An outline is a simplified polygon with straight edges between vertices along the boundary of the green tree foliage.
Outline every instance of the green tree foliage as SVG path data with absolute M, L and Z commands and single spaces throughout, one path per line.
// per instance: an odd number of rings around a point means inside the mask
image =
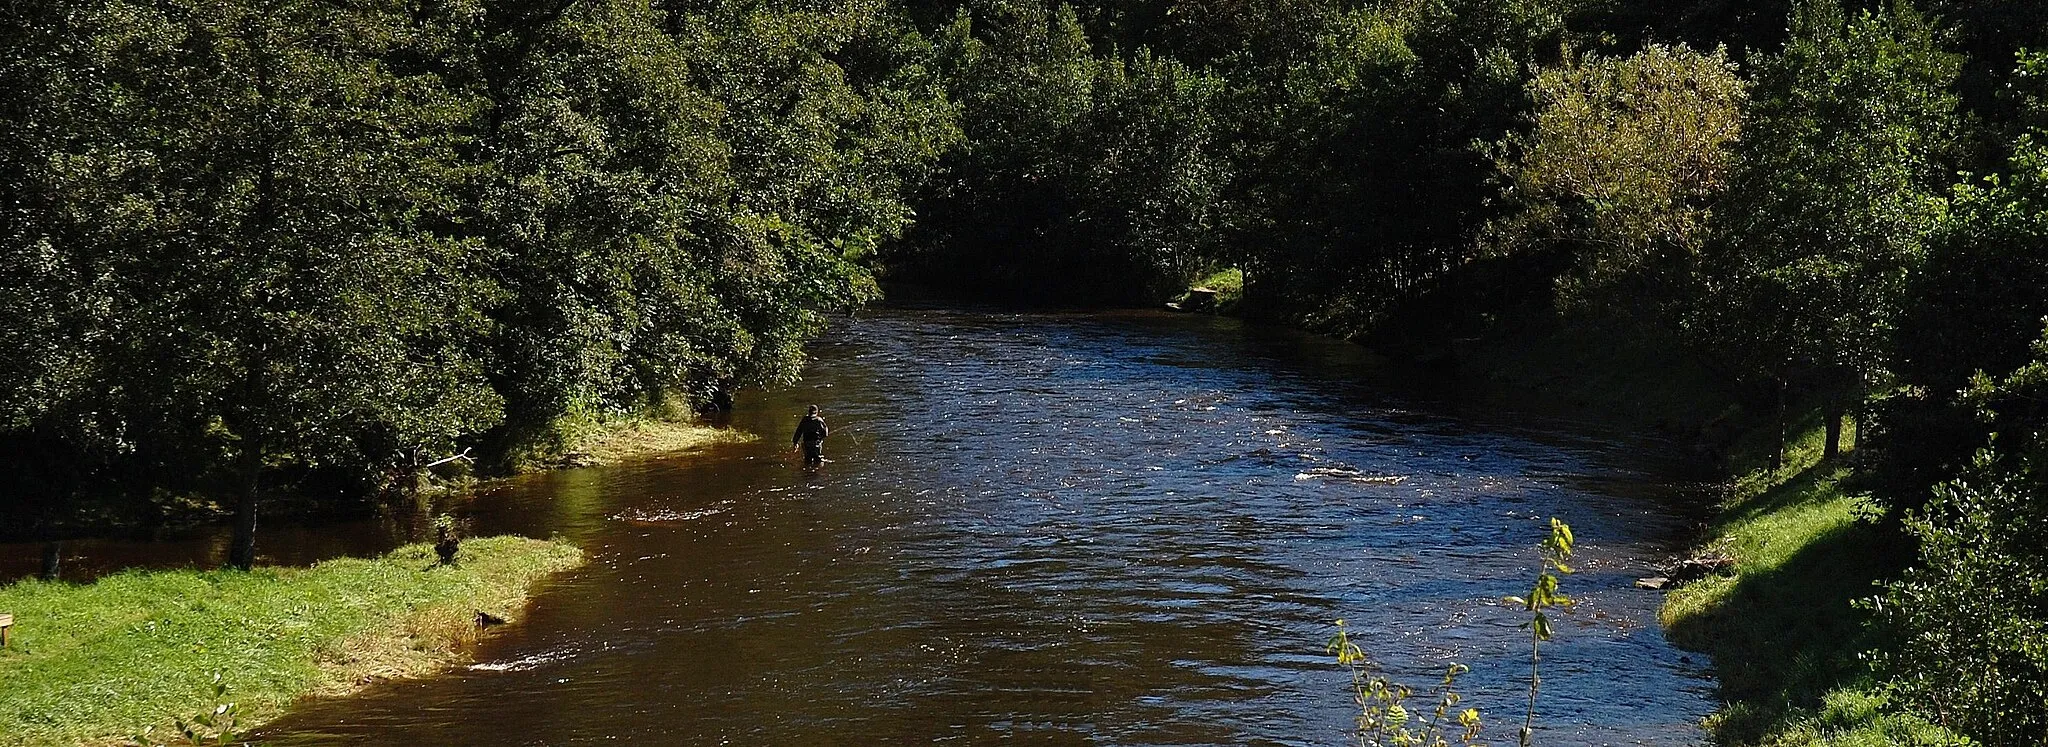
M 0 298 L 24 311 L 0 321 L 0 427 L 11 497 L 0 509 L 50 524 L 78 520 L 83 496 L 211 494 L 240 504 L 235 563 L 249 562 L 257 504 L 270 486 L 356 495 L 428 455 L 488 442 L 504 452 L 546 435 L 546 423 L 575 412 L 625 410 L 678 394 L 702 403 L 741 383 L 791 379 L 826 315 L 872 300 L 876 290 L 861 260 L 908 223 L 907 193 L 957 135 L 926 43 L 879 2 L 845 2 L 782 8 L 735 2 L 660 9 L 632 0 L 574 0 L 494 6 L 293 0 L 98 1 L 84 4 L 30 3 L 0 33 L 21 43 L 0 56 L 0 78 L 15 86 L 4 108 L 5 222 Z
M 983 3 L 957 15 L 939 38 L 951 66 L 952 96 L 960 107 L 966 145 L 949 156 L 922 200 L 917 234 L 896 259 L 921 277 L 963 282 L 998 294 L 1115 302 L 1160 300 L 1202 267 L 1210 252 L 1226 166 L 1212 147 L 1219 127 L 1212 110 L 1222 82 L 1141 47 L 1131 54 L 1097 53 L 1073 8 L 1024 1 Z
M 939 34 L 952 64 L 953 99 L 960 103 L 965 143 L 917 203 L 920 218 L 913 241 L 891 252 L 890 261 L 908 277 L 985 288 L 1026 289 L 1031 297 L 1151 302 L 1213 266 L 1236 265 L 1247 270 L 1251 311 L 1356 331 L 1399 298 L 1470 258 L 1474 222 L 1490 213 L 1492 168 L 1473 142 L 1497 140 L 1520 120 L 1526 69 L 1552 55 L 1567 35 L 1565 18 L 1582 4 L 1571 0 L 1461 0 L 1355 5 L 1308 0 L 1230 5 L 1142 0 L 1069 6 L 1027 0 L 966 3 Z
M 1087 239 L 1117 247 L 1122 260 L 1148 282 L 1144 293 L 1155 298 L 1171 294 L 1216 256 L 1222 193 L 1230 167 L 1213 148 L 1221 124 L 1213 111 L 1224 86 L 1219 78 L 1197 72 L 1143 48 L 1128 60 L 1109 61 L 1098 74 L 1097 99 L 1084 149 L 1098 156 L 1082 180 L 1089 211 L 1080 216 Z
M 1946 393 L 1959 390 L 1977 370 L 2010 371 L 2026 361 L 2028 346 L 2048 310 L 2048 298 L 2038 291 L 2048 285 L 2048 121 L 2041 128 L 2018 136 L 2010 146 L 2012 154 L 2003 170 L 1954 186 L 1949 209 L 1928 243 L 1927 255 L 1910 280 L 1910 307 L 1902 322 L 1898 348 L 1898 367 L 1903 381 Z M 2025 57 L 2014 77 L 2016 85 L 2048 78 L 2048 53 Z M 2027 110 L 2048 113 L 2048 99 L 2029 97 Z
M 1874 606 L 1902 640 L 1885 662 L 1897 689 L 1912 708 L 1987 745 L 2035 745 L 2048 736 L 2048 616 L 2048 471 L 2048 350 L 2048 336 L 2033 345 L 2033 360 L 1998 380 L 1979 374 L 1965 397 L 1998 430 L 1991 449 L 1982 450 L 1960 479 L 1940 485 L 1924 508 L 1914 511 L 1906 524 L 1920 546 L 1919 562 L 1887 587 Z
M 1722 237 L 1705 259 L 1706 294 L 1693 327 L 1741 371 L 1815 393 L 1829 404 L 1829 454 L 1835 453 L 1843 404 L 1888 379 L 1890 338 L 1900 312 L 1907 275 L 1919 260 L 1924 239 L 1943 213 L 1938 187 L 1947 183 L 1958 124 L 1953 83 L 1960 58 L 1941 49 L 1932 25 L 1903 1 L 1873 11 L 1847 12 L 1833 0 L 1815 0 L 1796 9 L 1786 48 L 1759 63 L 1755 106 L 1741 141 L 1729 195 L 1716 212 Z
M 64 282 L 62 297 L 45 299 L 46 317 L 20 335 L 25 342 L 77 347 L 42 360 L 59 362 L 31 380 L 29 389 L 63 393 L 22 414 L 66 431 L 83 451 L 165 462 L 199 453 L 238 487 L 242 530 L 233 561 L 246 566 L 261 473 L 282 458 L 304 468 L 365 464 L 386 448 L 436 448 L 497 419 L 499 405 L 465 343 L 482 326 L 472 244 L 438 229 L 451 215 L 460 170 L 450 131 L 467 115 L 468 104 L 433 76 L 376 63 L 432 43 L 432 29 L 413 25 L 400 6 L 370 6 L 345 13 L 324 5 L 271 3 L 142 5 L 112 2 L 76 10 L 67 20 L 81 34 L 63 43 L 77 77 L 58 78 L 43 90 L 45 112 L 63 119 L 68 137 L 31 168 L 29 190 L 42 201 L 23 252 L 30 272 Z
M 2048 286 L 2048 144 L 2035 134 L 2021 137 L 2007 171 L 1955 186 L 1948 212 L 1929 241 L 1927 255 L 1912 277 L 1910 308 L 1903 320 L 1898 365 L 1903 378 L 1917 384 L 1955 392 L 1978 370 L 2011 370 L 2027 359 L 2027 344 L 2048 312 L 2048 299 L 2040 291 Z
M 1911 275 L 1893 351 L 1900 388 L 1882 401 L 1882 414 L 1873 430 L 1871 464 L 1891 506 L 1908 509 L 1921 505 L 1933 485 L 1958 474 L 1993 429 L 1961 395 L 1980 371 L 2012 371 L 2028 361 L 2029 349 L 2048 313 L 2048 214 L 2048 146 L 2039 130 L 2016 138 L 2006 169 L 1955 185 L 1946 214 L 1929 240 L 1925 257 Z M 2048 56 L 2033 56 L 2024 61 L 2017 79 L 2024 82 L 2030 69 L 2044 64 Z
M 1242 129 L 1233 157 L 1243 164 L 1233 192 L 1242 195 L 1232 223 L 1233 259 L 1247 270 L 1247 299 L 1276 313 L 1351 332 L 1370 326 L 1395 301 L 1470 259 L 1475 226 L 1490 215 L 1492 165 L 1474 143 L 1499 141 L 1523 116 L 1525 71 L 1555 52 L 1567 37 L 1563 18 L 1576 4 L 1560 0 L 1497 2 L 1434 0 L 1304 14 L 1291 24 L 1300 29 L 1292 41 L 1247 49 L 1234 76 L 1252 83 L 1232 104 Z
M 950 111 L 925 67 L 929 53 L 871 3 L 776 13 L 741 4 L 667 15 L 634 3 L 571 4 L 557 18 L 513 21 L 489 57 L 493 111 L 483 135 L 492 167 L 472 223 L 508 256 L 493 266 L 510 299 L 492 311 L 503 333 L 493 340 L 494 372 L 516 418 L 505 435 L 527 441 L 563 412 L 627 410 L 676 392 L 701 405 L 743 382 L 789 380 L 801 363 L 801 345 L 820 329 L 826 312 L 853 308 L 877 295 L 860 259 L 903 229 L 910 214 L 901 196 L 954 137 Z M 843 55 L 877 68 L 858 81 L 832 58 Z
M 1399 113 L 1428 96 L 1419 89 L 1419 63 L 1404 20 L 1387 10 L 1373 9 L 1320 16 L 1307 38 L 1254 71 L 1272 78 L 1236 104 L 1245 119 L 1237 157 L 1244 165 L 1239 187 L 1242 205 L 1233 223 L 1240 254 L 1232 258 L 1246 270 L 1248 298 L 1288 313 L 1309 313 L 1355 282 L 1371 285 L 1348 294 L 1368 306 L 1409 280 L 1410 268 L 1390 266 L 1400 262 L 1396 246 L 1414 244 L 1381 232 L 1390 207 L 1383 197 L 1422 187 L 1409 181 L 1417 172 L 1398 173 L 1398 159 L 1414 152 L 1422 128 L 1395 126 Z
M 1733 143 L 1740 135 L 1747 91 L 1724 49 L 1708 55 L 1683 47 L 1654 45 L 1626 58 L 1587 56 L 1538 73 L 1529 88 L 1537 106 L 1530 133 L 1509 136 L 1500 166 L 1522 211 L 1499 224 L 1497 242 L 1507 251 L 1542 251 L 1554 245 L 1573 254 L 1574 272 L 1561 279 L 1561 293 L 1570 306 L 1667 304 L 1683 300 L 1687 273 L 1707 239 L 1711 206 L 1726 187 Z
M 633 365 L 644 360 L 649 380 L 671 373 L 655 362 L 664 358 L 691 362 L 693 349 L 672 352 L 663 346 L 685 304 L 697 303 L 703 318 L 684 334 L 731 318 L 705 288 L 705 278 L 686 244 L 689 209 L 718 204 L 722 187 L 729 190 L 728 147 L 715 132 L 722 114 L 716 100 L 689 84 L 687 49 L 658 28 L 651 10 L 624 4 L 568 3 L 542 18 L 505 18 L 490 44 L 479 50 L 491 108 L 478 137 L 492 167 L 478 188 L 473 226 L 503 258 L 492 269 L 508 298 L 491 311 L 502 332 L 489 341 L 495 385 L 512 401 L 517 426 L 538 426 L 577 406 L 603 409 L 626 400 L 643 385 Z M 712 358 L 730 348 L 715 348 L 700 354 Z
M 1953 31 L 1959 50 L 1967 56 L 1959 89 L 1971 108 L 1986 115 L 1981 129 L 1989 146 L 2007 142 L 2026 126 L 2020 110 L 2028 105 L 2023 99 L 2012 96 L 2010 72 L 2028 49 L 2037 51 L 2048 49 L 2048 4 L 2027 0 L 1926 0 L 1923 7 L 1930 16 L 1943 20 Z

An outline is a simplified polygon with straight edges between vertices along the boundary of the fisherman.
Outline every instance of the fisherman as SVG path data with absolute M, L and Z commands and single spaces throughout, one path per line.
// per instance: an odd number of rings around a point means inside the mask
M 821 416 L 818 406 L 812 404 L 800 420 L 792 438 L 792 445 L 801 447 L 804 458 L 804 464 L 807 468 L 820 466 L 824 460 L 822 456 L 822 443 L 829 434 L 829 429 Z

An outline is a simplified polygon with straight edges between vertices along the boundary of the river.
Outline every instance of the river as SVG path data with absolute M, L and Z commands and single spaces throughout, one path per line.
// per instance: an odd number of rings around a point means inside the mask
M 1704 740 L 1696 723 L 1715 706 L 1704 668 L 1665 642 L 1654 617 L 1661 595 L 1631 585 L 1686 535 L 1701 500 L 1660 466 L 1662 446 L 1548 421 L 1472 414 L 1397 391 L 1354 345 L 1208 317 L 1143 313 L 1035 314 L 916 309 L 881 311 L 836 325 L 798 387 L 743 395 L 731 423 L 763 438 L 685 457 L 547 474 L 490 485 L 464 507 L 481 531 L 561 536 L 589 550 L 593 562 L 546 585 L 526 621 L 480 643 L 477 665 L 430 680 L 382 684 L 357 697 L 310 702 L 257 735 L 269 744 L 485 744 L 870 745 L 920 743 L 1338 745 L 1352 721 L 1348 676 L 1321 647 L 1342 617 L 1390 675 L 1426 686 L 1449 661 L 1468 663 L 1467 704 L 1486 712 L 1488 742 L 1511 744 L 1522 717 L 1529 668 L 1525 614 L 1498 599 L 1528 589 L 1550 516 L 1571 522 L 1581 542 L 1578 569 L 1563 585 L 1580 602 L 1545 649 L 1538 743 L 1692 745 Z M 389 521 L 266 536 L 272 557 L 300 561 L 393 538 Z M 785 443 L 797 412 L 820 403 L 834 429 L 823 469 L 806 474 Z

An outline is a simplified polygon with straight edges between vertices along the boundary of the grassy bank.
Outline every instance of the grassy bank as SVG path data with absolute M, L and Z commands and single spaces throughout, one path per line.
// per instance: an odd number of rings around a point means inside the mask
M 1891 708 L 1879 677 L 1869 666 L 1867 654 L 1885 644 L 1867 626 L 1868 614 L 1856 604 L 1879 593 L 1877 585 L 1910 561 L 1906 544 L 1871 520 L 1877 508 L 1857 487 L 1851 459 L 1822 463 L 1823 434 L 1817 413 L 1804 410 L 1795 416 L 1783 468 L 1767 469 L 1773 429 L 1764 413 L 1744 412 L 1733 393 L 1670 346 L 1644 345 L 1585 326 L 1566 325 L 1537 333 L 1496 335 L 1460 343 L 1452 351 L 1462 386 L 1483 399 L 1517 409 L 1658 430 L 1726 467 L 1730 476 L 1726 496 L 1698 541 L 1700 553 L 1733 558 L 1731 572 L 1682 585 L 1667 594 L 1660 618 L 1674 644 L 1711 655 L 1724 705 L 1706 724 L 1719 745 L 1812 745 L 1869 746 L 1955 744 L 1953 735 Z M 1853 448 L 1853 427 L 1844 442 Z
M 1192 282 L 1188 290 L 1170 299 L 1170 308 L 1207 313 L 1232 314 L 1243 299 L 1244 274 L 1241 270 L 1231 267 L 1212 272 Z
M 1813 426 L 1792 442 L 1781 470 L 1755 469 L 1734 481 L 1729 499 L 1707 531 L 1706 550 L 1733 558 L 1732 573 L 1690 583 L 1668 593 L 1660 617 L 1673 643 L 1711 655 L 1725 705 L 1707 724 L 1717 743 L 1728 745 L 1832 745 L 1864 747 L 1955 744 L 1952 734 L 1888 707 L 1884 688 L 1865 657 L 1884 644 L 1867 626 L 1868 614 L 1856 604 L 1879 593 L 1877 582 L 1894 574 L 1909 559 L 1900 555 L 1901 543 L 1870 519 L 1877 511 L 1867 496 L 1855 491 L 1853 469 L 1821 461 L 1821 431 Z
M 716 444 L 753 441 L 755 436 L 746 432 L 709 425 L 696 420 L 689 408 L 678 402 L 668 402 L 636 412 L 619 414 L 576 411 L 557 419 L 505 455 L 504 471 L 522 473 L 554 469 L 597 466 L 700 449 Z
M 634 418 L 596 423 L 582 431 L 561 457 L 566 466 L 599 466 L 633 459 L 692 451 L 716 444 L 753 441 L 756 437 L 746 432 L 684 421 L 650 418 Z
M 464 541 L 456 566 L 438 567 L 429 545 L 410 545 L 376 559 L 337 559 L 306 568 L 260 568 L 254 571 L 128 571 L 86 585 L 25 581 L 0 589 L 0 612 L 12 612 L 18 620 L 10 647 L 0 653 L 0 745 L 116 743 L 153 725 L 160 734 L 177 718 L 189 718 L 216 708 L 213 675 L 219 674 L 244 728 L 273 718 L 302 696 L 346 694 L 378 680 L 421 676 L 463 660 L 464 645 L 474 639 L 477 610 L 515 621 L 520 617 L 531 586 L 545 576 L 582 563 L 582 552 L 566 544 L 513 537 L 494 537 Z

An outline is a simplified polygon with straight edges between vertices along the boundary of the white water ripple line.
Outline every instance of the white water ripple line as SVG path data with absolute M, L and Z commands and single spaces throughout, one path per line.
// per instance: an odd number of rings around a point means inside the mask
M 638 523 L 667 523 L 693 521 L 724 513 L 735 507 L 735 501 L 725 500 L 700 509 L 681 511 L 670 509 L 657 509 L 635 508 L 622 511 L 609 517 L 611 520 Z
M 568 660 L 575 657 L 580 651 L 572 647 L 555 651 L 543 652 L 504 661 L 475 663 L 466 668 L 473 671 L 506 672 L 525 671 Z
M 1367 472 L 1347 467 L 1337 467 L 1335 468 L 1314 468 L 1296 474 L 1294 480 L 1301 481 L 1320 479 L 1345 481 L 1369 484 L 1394 485 L 1402 484 L 1409 478 L 1405 475 L 1393 475 Z

